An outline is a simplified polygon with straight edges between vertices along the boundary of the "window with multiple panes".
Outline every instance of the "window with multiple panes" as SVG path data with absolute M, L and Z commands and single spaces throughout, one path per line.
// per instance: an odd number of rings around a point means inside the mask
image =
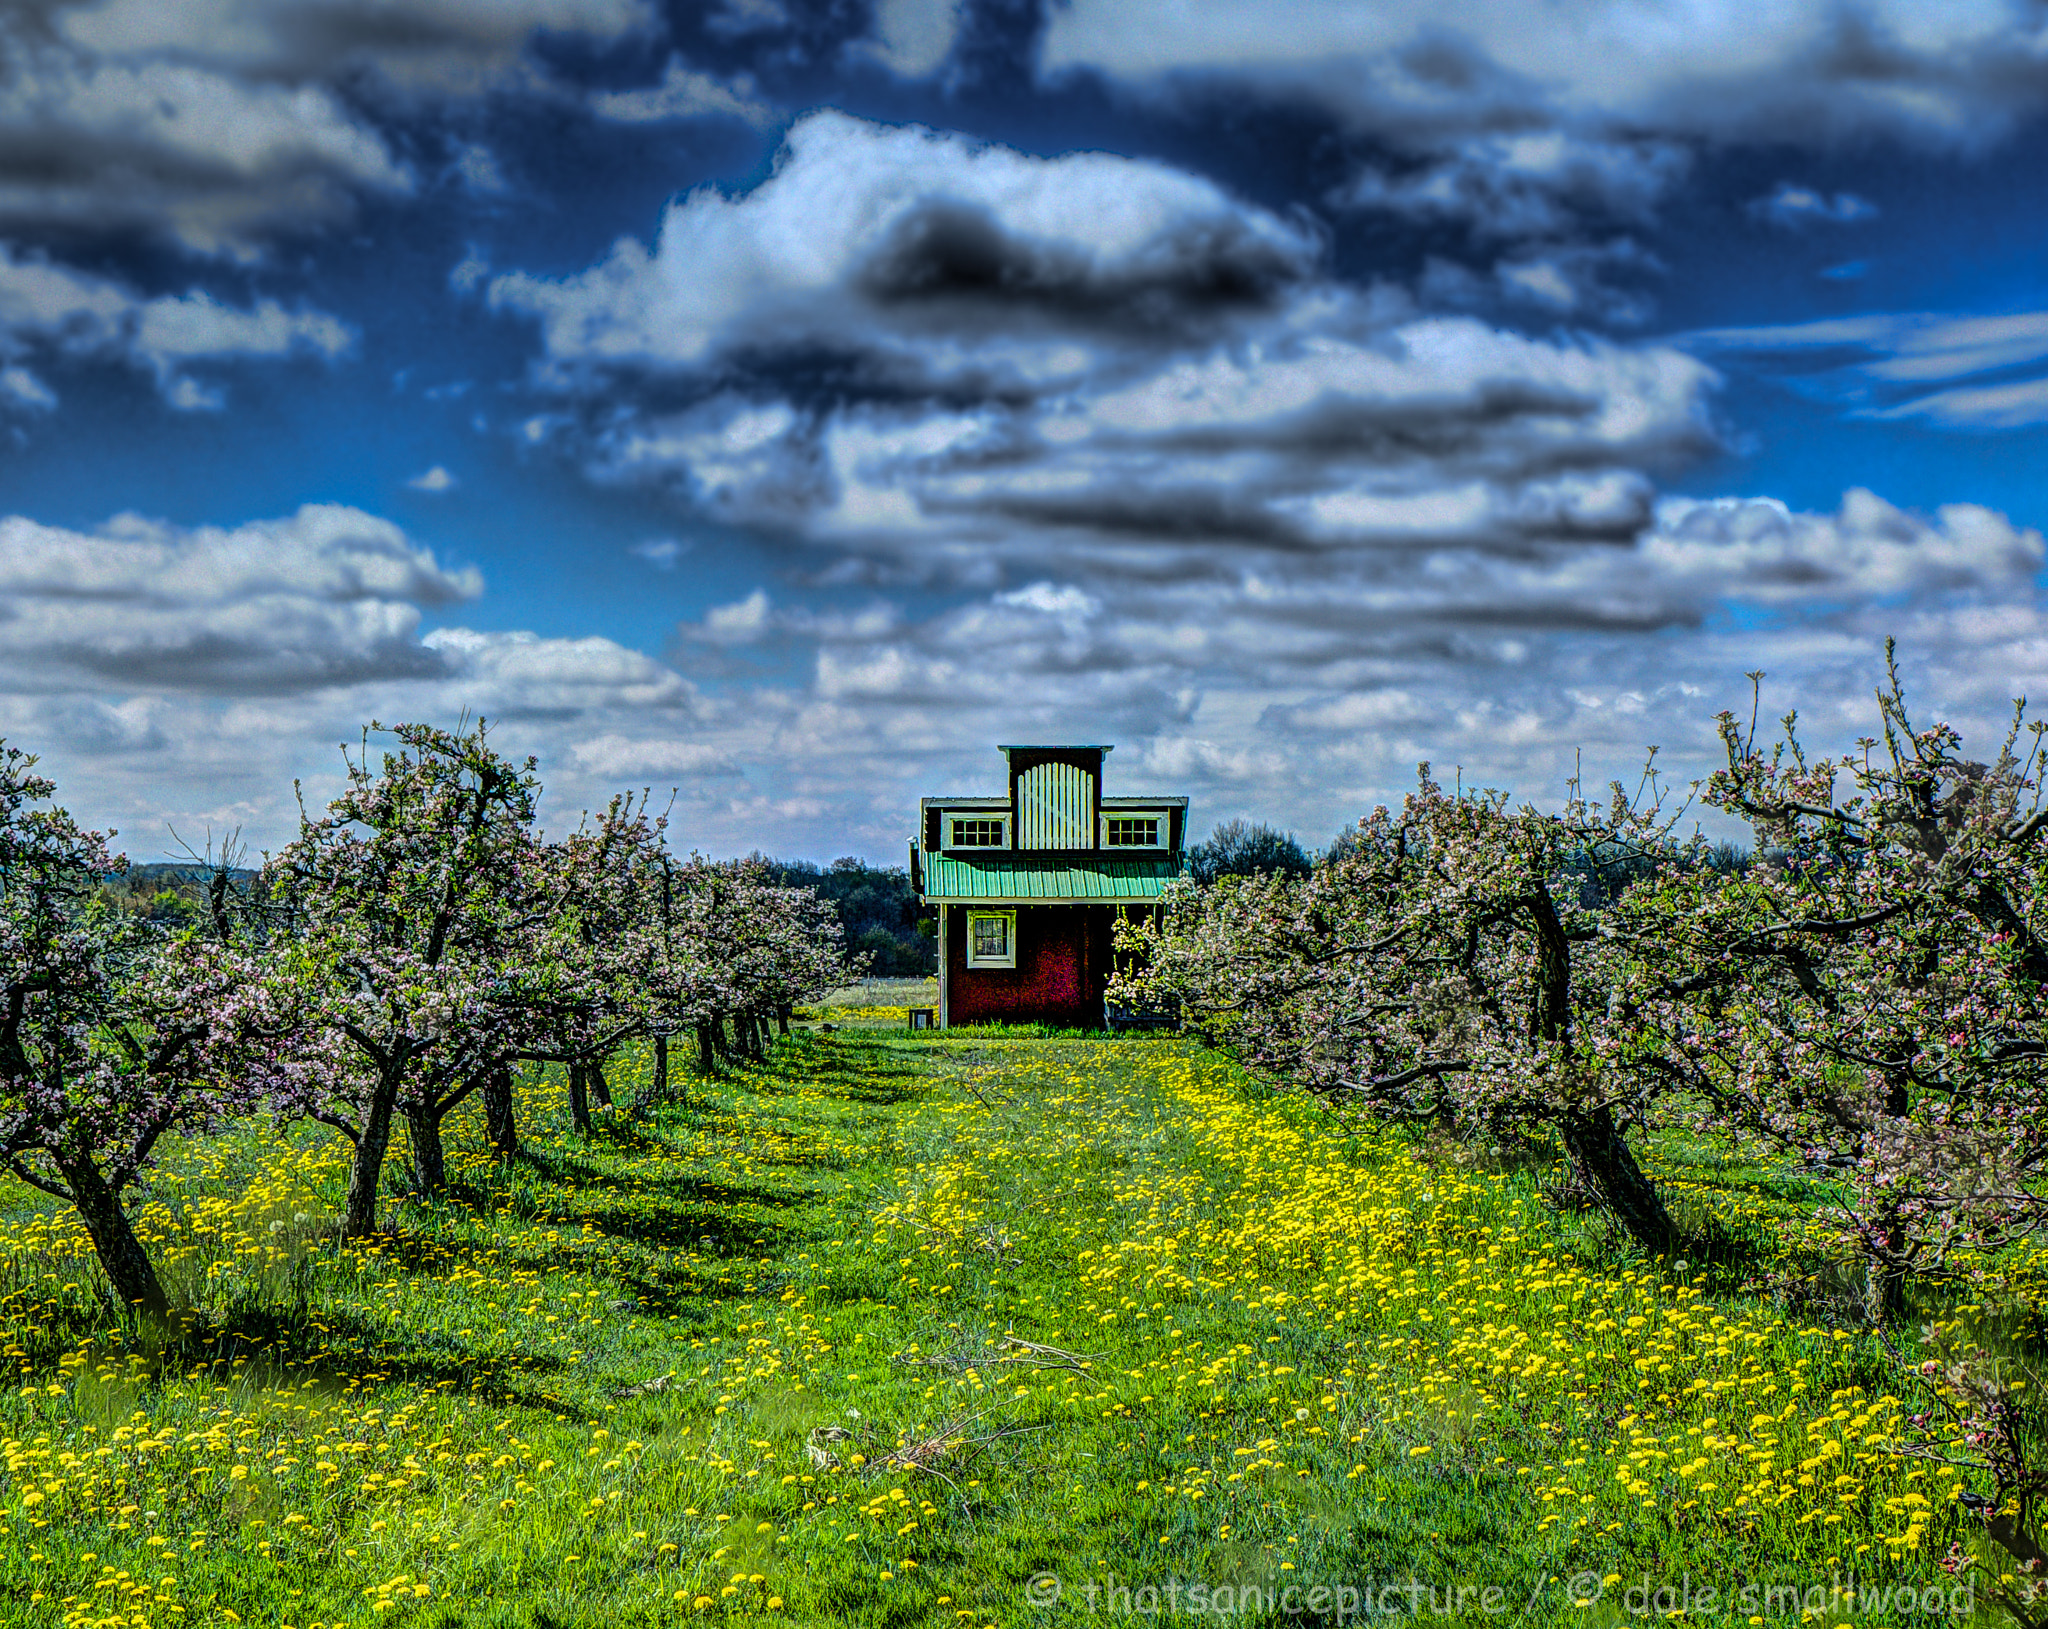
M 1005 820 L 1000 817 L 956 817 L 950 821 L 951 834 L 949 847 L 1002 847 L 1005 842 Z
M 1156 815 L 1141 815 L 1135 816 L 1109 815 L 1105 817 L 1106 831 L 1106 847 L 1145 847 L 1152 848 L 1160 846 L 1161 817 Z
M 971 911 L 967 912 L 967 966 L 972 967 L 1016 967 L 1015 911 Z

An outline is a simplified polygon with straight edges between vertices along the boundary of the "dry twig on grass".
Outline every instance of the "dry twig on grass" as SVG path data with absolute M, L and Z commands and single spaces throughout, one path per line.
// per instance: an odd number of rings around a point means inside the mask
M 886 1467 L 930 1475 L 945 1483 L 968 1507 L 972 1503 L 956 1481 L 940 1467 L 944 1462 L 956 1469 L 966 1469 L 991 1445 L 1006 1438 L 1043 1430 L 1046 1426 L 1009 1424 L 980 1435 L 969 1435 L 969 1427 L 985 1417 L 985 1410 L 963 1415 L 917 1439 L 899 1444 L 898 1448 L 878 1462 Z
M 1101 1360 L 1093 1357 L 1086 1357 L 1055 1347 L 1025 1340 L 1008 1334 L 997 1349 L 1013 1354 L 999 1358 L 1000 1362 L 1034 1368 L 1063 1369 L 1085 1376 L 1092 1365 Z
M 671 1372 L 642 1383 L 616 1388 L 610 1391 L 609 1395 L 616 1399 L 625 1399 L 645 1395 L 665 1392 L 669 1387 L 673 1378 L 673 1370 Z
M 976 1230 L 975 1241 L 980 1248 L 992 1255 L 999 1267 L 1012 1265 L 1021 1259 L 1009 1234 L 991 1225 L 984 1225 Z
M 1014 1100 L 1014 1095 L 995 1091 L 981 1083 L 994 1071 L 978 1071 L 957 1077 L 957 1084 L 975 1098 L 984 1108 L 992 1110 L 1010 1106 Z
M 825 1471 L 842 1468 L 842 1461 L 829 1445 L 853 1441 L 853 1434 L 842 1427 L 828 1424 L 815 1427 L 808 1434 L 806 1440 L 807 1457 L 815 1469 Z
M 1100 1360 L 1007 1334 L 999 1340 L 985 1341 L 978 1346 L 964 1344 L 931 1354 L 898 1353 L 890 1361 L 900 1367 L 957 1371 L 1013 1367 L 1037 1369 L 1062 1369 L 1086 1376 L 1089 1366 Z

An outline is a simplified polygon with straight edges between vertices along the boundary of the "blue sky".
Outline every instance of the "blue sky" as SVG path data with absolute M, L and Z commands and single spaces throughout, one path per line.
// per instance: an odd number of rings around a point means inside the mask
M 146 857 L 229 830 L 275 845 L 369 719 L 489 717 L 506 747 L 540 756 L 551 825 L 622 787 L 673 788 L 685 846 L 897 860 L 920 793 L 994 786 L 999 740 L 1114 741 L 1108 790 L 1190 794 L 1197 826 L 1248 813 L 1322 839 L 1410 782 L 1417 759 L 1550 800 L 1575 760 L 1596 780 L 1631 774 L 1649 744 L 1680 784 L 1712 766 L 1714 713 L 1747 706 L 1749 670 L 1831 750 L 1868 732 L 1888 634 L 1921 706 L 1991 750 L 2014 695 L 2048 690 L 2039 444 L 2048 409 L 2042 160 L 2048 152 L 2048 35 L 2034 6 L 1525 0 L 705 0 L 35 0 L 0 19 L 0 729 L 44 758 L 74 809 Z

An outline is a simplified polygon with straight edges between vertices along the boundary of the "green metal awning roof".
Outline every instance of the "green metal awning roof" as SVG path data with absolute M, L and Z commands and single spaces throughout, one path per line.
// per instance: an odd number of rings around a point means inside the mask
M 1155 900 L 1184 867 L 1180 858 L 1112 859 L 1007 854 L 968 856 L 928 852 L 922 854 L 922 897 L 928 902 L 1066 902 L 1127 903 Z

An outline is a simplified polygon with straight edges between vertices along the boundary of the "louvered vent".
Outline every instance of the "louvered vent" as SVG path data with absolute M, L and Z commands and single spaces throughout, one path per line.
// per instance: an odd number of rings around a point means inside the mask
M 1023 771 L 1018 778 L 1018 848 L 1023 849 L 1094 849 L 1095 776 L 1089 771 L 1070 763 L 1046 762 Z

